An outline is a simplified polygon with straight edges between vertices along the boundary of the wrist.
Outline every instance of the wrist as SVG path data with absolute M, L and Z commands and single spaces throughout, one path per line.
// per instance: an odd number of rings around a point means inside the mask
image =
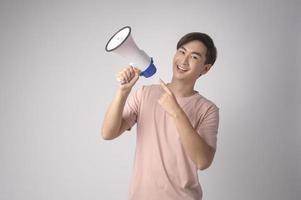
M 121 96 L 127 97 L 131 91 L 131 88 L 120 88 L 117 90 L 117 94 Z

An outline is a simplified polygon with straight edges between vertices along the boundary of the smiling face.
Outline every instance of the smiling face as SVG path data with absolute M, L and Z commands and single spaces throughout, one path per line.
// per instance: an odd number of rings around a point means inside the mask
M 197 40 L 193 40 L 183 45 L 179 48 L 174 56 L 173 63 L 173 79 L 184 80 L 182 81 L 194 83 L 198 79 L 200 75 L 207 73 L 212 65 L 210 64 L 205 64 L 206 60 L 206 55 L 207 49 L 205 45 L 201 42 Z

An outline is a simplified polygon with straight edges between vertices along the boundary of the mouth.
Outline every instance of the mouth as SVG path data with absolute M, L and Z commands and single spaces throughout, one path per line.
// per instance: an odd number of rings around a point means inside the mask
M 177 69 L 182 72 L 187 72 L 189 70 L 187 69 L 182 67 L 178 65 L 177 64 Z

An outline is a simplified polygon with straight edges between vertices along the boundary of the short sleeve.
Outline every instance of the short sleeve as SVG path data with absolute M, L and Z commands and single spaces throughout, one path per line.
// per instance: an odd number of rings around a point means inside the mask
M 208 145 L 212 147 L 216 150 L 217 137 L 219 122 L 219 108 L 213 104 L 207 110 L 203 118 L 200 120 L 198 125 L 197 126 L 197 131 L 199 135 L 203 138 Z
M 125 105 L 122 116 L 123 120 L 124 119 L 128 126 L 128 130 L 130 130 L 133 125 L 137 122 L 138 114 L 139 114 L 140 104 L 143 90 L 144 86 L 133 93 L 131 93 L 126 102 Z

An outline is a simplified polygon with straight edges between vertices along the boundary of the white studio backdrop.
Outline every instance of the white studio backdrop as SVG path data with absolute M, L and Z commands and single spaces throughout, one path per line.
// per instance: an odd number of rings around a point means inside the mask
M 298 0 L 200 1 L 65 1 L 16 1 L 1 0 L 0 5 L 0 185 L 0 200 L 39 200 L 126 199 L 135 151 L 135 127 L 131 132 L 111 141 L 105 141 L 100 138 L 100 128 L 106 110 L 118 86 L 114 75 L 129 63 L 114 53 L 107 53 L 104 49 L 106 42 L 114 32 L 126 25 L 132 26 L 132 34 L 137 44 L 154 58 L 158 71 L 154 77 L 147 79 L 140 78 L 134 90 L 146 84 L 158 83 L 159 77 L 168 82 L 172 75 L 171 64 L 177 41 L 186 33 L 196 31 L 208 33 L 214 40 L 218 50 L 217 61 L 209 73 L 199 79 L 195 89 L 220 106 L 220 121 L 217 152 L 212 166 L 207 170 L 198 172 L 206 200 L 226 199 L 239 200 L 265 200 L 269 199 L 280 200 L 286 199 L 297 200 L 301 198 L 301 144 L 300 67 L 301 43 L 300 16 L 301 4 Z

